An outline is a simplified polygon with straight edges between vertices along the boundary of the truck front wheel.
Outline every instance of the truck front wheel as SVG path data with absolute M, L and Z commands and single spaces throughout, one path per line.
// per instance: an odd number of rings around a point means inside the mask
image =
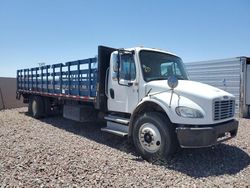
M 174 153 L 177 147 L 177 139 L 172 125 L 168 118 L 163 115 L 164 114 L 154 112 L 150 112 L 144 114 L 137 119 L 134 125 L 133 134 L 133 140 L 136 148 L 139 154 L 146 160 L 151 161 L 160 159 L 164 159 Z

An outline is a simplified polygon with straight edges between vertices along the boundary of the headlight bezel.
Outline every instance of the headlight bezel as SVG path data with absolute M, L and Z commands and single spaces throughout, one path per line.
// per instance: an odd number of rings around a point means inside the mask
M 192 108 L 185 106 L 179 106 L 175 108 L 175 111 L 178 116 L 185 118 L 200 118 L 200 119 L 204 118 L 204 116 L 203 114 L 200 110 Z

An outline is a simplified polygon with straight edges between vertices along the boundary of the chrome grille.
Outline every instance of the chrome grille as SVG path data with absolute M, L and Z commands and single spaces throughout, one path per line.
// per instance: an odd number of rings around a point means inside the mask
M 229 118 L 234 116 L 235 102 L 234 100 L 217 100 L 219 101 L 214 101 L 214 120 L 220 120 Z

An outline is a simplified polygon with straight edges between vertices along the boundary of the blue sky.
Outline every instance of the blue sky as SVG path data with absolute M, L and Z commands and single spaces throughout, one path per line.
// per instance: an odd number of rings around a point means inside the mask
M 154 47 L 164 49 L 179 55 L 185 62 L 242 56 L 250 56 L 250 0 L 171 0 L 137 0 L 119 1 L 107 0 L 103 1 L 91 0 L 21 0 L 0 0 L 0 77 L 10 76 L 14 77 L 17 69 L 38 66 L 39 61 L 47 64 L 51 64 L 92 57 L 97 54 L 97 46 L 101 44 L 116 47 L 128 47 L 139 46 Z

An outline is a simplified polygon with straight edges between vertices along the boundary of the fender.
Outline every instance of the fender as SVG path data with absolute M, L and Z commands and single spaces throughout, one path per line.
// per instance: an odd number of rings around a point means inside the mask
M 151 98 L 147 97 L 138 103 L 138 104 L 131 115 L 130 121 L 129 124 L 129 132 L 128 136 L 130 139 L 132 132 L 133 128 L 133 124 L 136 116 L 140 113 L 141 110 L 146 109 L 150 106 L 151 107 L 157 109 L 156 111 L 164 112 L 167 115 L 171 122 L 170 116 L 171 112 L 170 113 L 170 108 L 169 108 L 162 103 L 161 101 L 156 99 L 157 98 Z

